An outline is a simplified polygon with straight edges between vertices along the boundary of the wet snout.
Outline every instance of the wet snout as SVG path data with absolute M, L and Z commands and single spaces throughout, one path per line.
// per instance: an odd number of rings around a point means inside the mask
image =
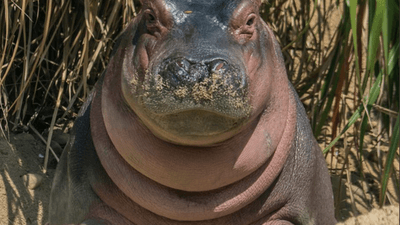
M 166 60 L 163 64 L 159 73 L 165 80 L 169 80 L 173 86 L 185 86 L 189 85 L 190 86 L 203 81 L 208 78 L 212 77 L 214 75 L 222 75 L 226 73 L 234 72 L 235 68 L 231 65 L 225 60 L 221 59 L 215 59 L 204 61 L 198 62 L 187 59 L 182 57 L 180 58 L 176 58 L 172 60 Z M 228 82 L 231 83 L 238 83 L 236 82 Z

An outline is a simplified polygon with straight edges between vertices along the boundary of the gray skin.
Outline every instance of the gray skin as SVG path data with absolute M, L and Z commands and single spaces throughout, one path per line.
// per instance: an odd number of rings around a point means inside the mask
M 142 0 L 142 10 L 126 29 L 117 44 L 107 69 L 82 108 L 75 123 L 71 139 L 61 157 L 53 183 L 50 203 L 49 224 L 196 224 L 335 224 L 332 189 L 324 158 L 312 132 L 302 104 L 287 77 L 281 52 L 272 32 L 258 14 L 261 0 L 194 0 L 190 1 L 172 0 Z

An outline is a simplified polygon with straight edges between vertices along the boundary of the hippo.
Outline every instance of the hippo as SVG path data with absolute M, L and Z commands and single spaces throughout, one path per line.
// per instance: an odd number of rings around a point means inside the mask
M 272 31 L 259 16 L 260 0 L 141 0 L 142 8 L 117 41 L 106 71 L 99 79 L 76 119 L 70 140 L 63 152 L 54 177 L 49 208 L 49 224 L 68 224 L 203 225 L 218 224 L 222 225 L 291 224 L 335 224 L 332 189 L 329 175 L 323 155 L 313 135 L 303 106 L 288 79 L 281 51 Z

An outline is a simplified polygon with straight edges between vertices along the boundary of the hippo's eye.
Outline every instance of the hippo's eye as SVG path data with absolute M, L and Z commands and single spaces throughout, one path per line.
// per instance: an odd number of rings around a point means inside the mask
M 148 13 L 147 16 L 147 21 L 150 23 L 155 23 L 156 20 L 154 15 L 150 13 Z
M 148 14 L 148 21 L 153 23 L 154 21 L 155 23 L 155 18 L 152 14 Z
M 147 23 L 152 24 L 156 23 L 156 18 L 152 10 L 148 9 L 145 12 L 145 18 L 147 22 Z
M 247 21 L 246 25 L 251 26 L 254 22 L 254 18 L 251 18 Z
M 256 16 L 253 14 L 249 16 L 246 23 L 247 26 L 252 26 L 254 24 Z

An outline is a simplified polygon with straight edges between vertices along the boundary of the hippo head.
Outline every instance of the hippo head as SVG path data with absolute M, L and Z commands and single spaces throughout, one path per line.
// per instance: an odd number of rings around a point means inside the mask
M 122 95 L 129 106 L 147 127 L 159 138 L 177 144 L 199 146 L 208 146 L 228 139 L 242 130 L 262 113 L 268 101 L 269 85 L 274 82 L 270 77 L 267 83 L 266 78 L 272 71 L 267 58 L 261 50 L 271 45 L 270 38 L 259 38 L 269 34 L 265 30 L 265 24 L 259 16 L 260 0 L 142 0 L 142 9 L 131 26 L 127 28 L 129 34 L 122 41 L 120 46 L 123 55 L 122 84 Z

